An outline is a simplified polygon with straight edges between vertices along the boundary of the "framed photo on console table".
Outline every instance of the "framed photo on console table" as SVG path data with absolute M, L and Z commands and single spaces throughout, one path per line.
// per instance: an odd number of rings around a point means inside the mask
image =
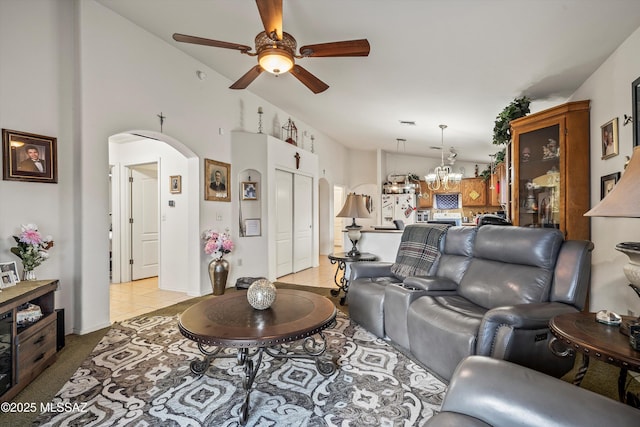
M 57 183 L 57 138 L 4 129 L 2 133 L 3 143 L 3 179 L 8 180 L 50 183 Z

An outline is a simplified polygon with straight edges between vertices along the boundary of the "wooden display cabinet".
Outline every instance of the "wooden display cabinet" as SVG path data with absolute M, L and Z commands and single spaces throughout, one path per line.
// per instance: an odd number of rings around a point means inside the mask
M 4 402 L 10 400 L 44 370 L 56 360 L 57 348 L 57 314 L 54 308 L 54 294 L 58 286 L 58 280 L 41 280 L 39 281 L 21 281 L 17 285 L 3 289 L 0 293 L 0 313 L 10 313 L 8 319 L 11 325 L 7 334 L 3 334 L 2 343 L 8 345 L 10 350 L 5 354 L 10 357 L 9 369 L 11 377 L 6 390 L 0 397 L 0 401 Z M 28 302 L 39 306 L 43 316 L 34 323 L 21 326 L 17 325 L 17 316 L 18 308 Z
M 589 100 L 568 103 L 511 121 L 512 144 L 511 157 L 513 177 L 511 188 L 511 218 L 514 225 L 529 227 L 557 228 L 563 231 L 567 239 L 590 239 L 589 218 L 582 215 L 589 210 L 590 200 L 589 155 L 590 148 L 589 125 Z

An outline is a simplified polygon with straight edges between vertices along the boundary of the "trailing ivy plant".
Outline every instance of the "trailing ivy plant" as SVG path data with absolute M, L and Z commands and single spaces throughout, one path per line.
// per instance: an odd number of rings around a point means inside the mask
M 531 101 L 528 97 L 524 96 L 513 100 L 496 118 L 494 129 L 493 144 L 498 145 L 507 144 L 511 141 L 510 126 L 510 122 L 513 120 L 524 116 L 530 112 L 529 106 Z

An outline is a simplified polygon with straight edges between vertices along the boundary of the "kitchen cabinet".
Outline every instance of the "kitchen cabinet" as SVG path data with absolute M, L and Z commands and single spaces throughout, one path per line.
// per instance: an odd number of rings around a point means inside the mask
M 0 401 L 9 401 L 44 370 L 56 360 L 57 350 L 57 314 L 54 309 L 54 293 L 58 286 L 58 280 L 42 280 L 38 281 L 21 281 L 16 285 L 8 288 L 4 288 L 0 294 L 0 313 L 8 313 L 11 324 L 9 330 L 2 334 L 0 342 L 9 349 L 3 360 L 9 359 L 8 367 L 11 380 L 7 382 L 7 388 L 0 397 Z M 42 317 L 34 323 L 19 325 L 17 321 L 18 310 L 27 303 L 37 305 L 42 313 Z
M 417 196 L 417 208 L 431 208 L 433 205 L 432 195 L 432 191 L 428 187 L 426 181 L 419 181 L 420 188 L 420 192 Z
M 563 231 L 567 239 L 590 239 L 589 218 L 582 215 L 589 209 L 590 197 L 589 162 L 590 140 L 589 135 L 589 106 L 590 102 L 587 100 L 568 103 L 511 121 L 512 147 L 511 156 L 513 179 L 511 187 L 511 218 L 514 225 L 529 227 L 557 228 Z
M 466 178 L 461 181 L 460 189 L 462 196 L 462 206 L 465 207 L 487 206 L 487 182 L 481 178 Z
M 488 185 L 489 202 L 490 206 L 499 207 L 507 203 L 509 196 L 508 192 L 507 175 L 505 163 L 504 162 L 495 166 L 495 173 L 491 175 Z

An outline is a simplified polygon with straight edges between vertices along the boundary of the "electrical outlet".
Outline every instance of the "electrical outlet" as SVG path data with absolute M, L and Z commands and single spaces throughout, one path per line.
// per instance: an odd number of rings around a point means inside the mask
M 241 258 L 237 260 L 237 264 L 238 266 L 242 266 L 242 260 Z
M 218 212 L 216 214 L 216 220 L 218 221 L 222 221 L 222 213 Z

